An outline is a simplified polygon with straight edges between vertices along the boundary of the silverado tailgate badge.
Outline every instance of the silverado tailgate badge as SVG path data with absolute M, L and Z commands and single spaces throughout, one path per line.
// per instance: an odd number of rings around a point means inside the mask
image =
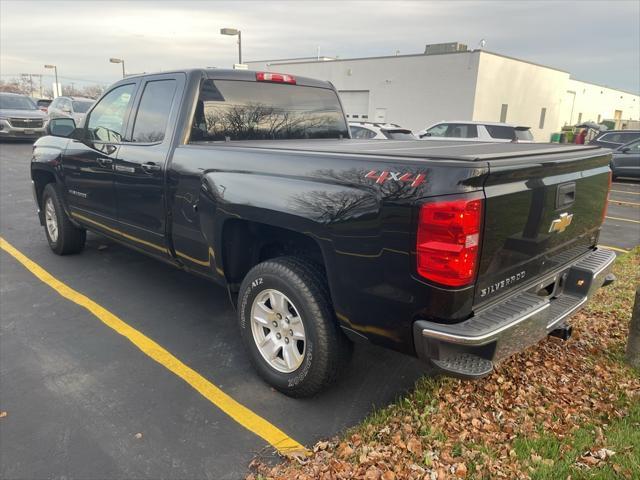
M 425 181 L 426 175 L 424 174 L 415 174 L 408 172 L 406 173 L 400 172 L 382 171 L 370 170 L 365 176 L 364 178 L 376 180 L 375 183 L 381 185 L 390 180 L 393 181 L 410 183 L 410 187 L 417 187 Z
M 564 231 L 572 222 L 573 214 L 562 213 L 559 218 L 553 220 L 549 229 L 549 233 L 556 232 L 560 233 Z

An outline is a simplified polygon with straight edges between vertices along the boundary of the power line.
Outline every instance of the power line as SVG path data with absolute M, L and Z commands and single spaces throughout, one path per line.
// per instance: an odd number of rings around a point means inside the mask
M 72 80 L 87 83 L 104 85 L 106 86 L 117 81 L 111 82 L 106 82 L 95 80 L 83 79 L 75 77 L 70 77 L 60 76 L 57 78 L 71 81 Z M 19 78 L 23 74 L 14 74 L 0 73 L 0 76 L 5 77 Z M 46 75 L 42 74 L 43 78 L 44 77 L 53 79 L 53 75 Z M 30 74 L 35 76 L 40 74 Z

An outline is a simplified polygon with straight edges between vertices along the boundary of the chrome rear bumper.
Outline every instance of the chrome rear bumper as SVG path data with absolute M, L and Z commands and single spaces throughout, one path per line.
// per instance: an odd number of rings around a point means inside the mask
M 594 293 L 604 284 L 609 284 L 613 279 L 609 275 L 616 256 L 612 251 L 594 250 L 578 259 L 554 276 L 557 282 L 551 296 L 538 296 L 538 285 L 510 297 L 477 313 L 474 317 L 458 324 L 442 324 L 421 319 L 414 323 L 414 342 L 418 356 L 439 366 L 453 364 L 469 364 L 470 358 L 485 362 L 484 374 L 491 371 L 486 362 L 495 362 L 536 343 L 558 328 L 563 326 L 567 318 L 586 304 Z M 454 374 L 465 376 L 464 372 L 456 370 Z M 481 375 L 473 374 L 468 376 L 476 377 Z M 459 359 L 464 357 L 464 363 Z

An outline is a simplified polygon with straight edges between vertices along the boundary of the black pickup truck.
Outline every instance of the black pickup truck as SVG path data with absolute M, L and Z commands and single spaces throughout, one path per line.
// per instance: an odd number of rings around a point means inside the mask
M 52 250 L 61 256 L 82 251 L 88 229 L 225 286 L 238 313 L 239 328 L 255 368 L 268 383 L 290 396 L 316 394 L 336 377 L 348 358 L 352 341 L 364 340 L 423 359 L 451 375 L 475 379 L 491 372 L 495 362 L 552 334 L 566 338 L 571 334 L 567 318 L 587 302 L 596 289 L 613 281 L 610 269 L 615 255 L 596 247 L 610 187 L 609 151 L 596 147 L 537 144 L 495 144 L 447 141 L 384 141 L 351 139 L 338 94 L 329 82 L 267 72 L 203 69 L 129 77 L 111 86 L 88 113 L 82 127 L 67 119 L 51 120 L 48 135 L 35 142 L 30 172 L 40 219 Z

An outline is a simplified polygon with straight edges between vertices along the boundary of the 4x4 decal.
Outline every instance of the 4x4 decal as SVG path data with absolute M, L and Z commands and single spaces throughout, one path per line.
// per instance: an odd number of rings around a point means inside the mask
M 410 187 L 416 187 L 423 183 L 426 178 L 426 174 L 415 174 L 408 172 L 407 173 L 399 172 L 384 171 L 370 170 L 365 176 L 364 178 L 376 180 L 375 183 L 381 185 L 388 181 L 407 182 L 411 184 Z

